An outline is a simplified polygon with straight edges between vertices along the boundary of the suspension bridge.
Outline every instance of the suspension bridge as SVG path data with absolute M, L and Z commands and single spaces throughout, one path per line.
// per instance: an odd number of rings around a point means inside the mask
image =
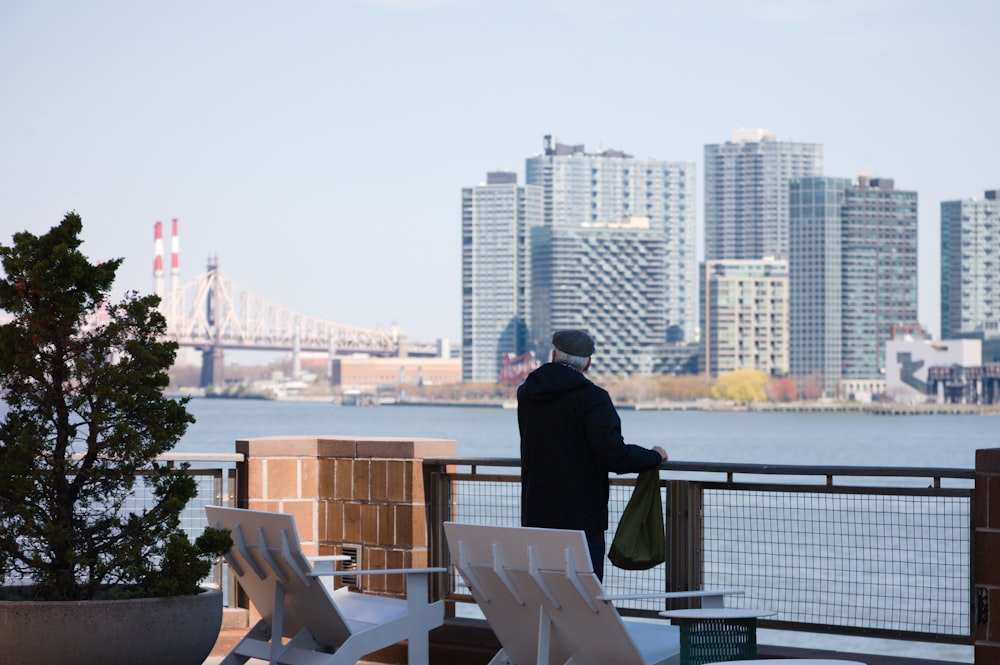
M 162 295 L 160 309 L 167 322 L 167 336 L 183 347 L 192 347 L 202 351 L 201 385 L 222 385 L 224 349 L 235 349 L 292 352 L 294 373 L 300 373 L 300 352 L 327 352 L 331 358 L 337 354 L 364 353 L 382 357 L 400 355 L 403 337 L 396 326 L 389 330 L 368 329 L 323 320 L 295 312 L 265 300 L 241 287 L 218 268 L 217 261 L 211 261 L 204 273 Z
M 369 329 L 324 320 L 296 312 L 266 300 L 244 289 L 219 269 L 217 258 L 209 260 L 206 271 L 185 283 L 180 284 L 177 220 L 173 220 L 171 289 L 164 287 L 162 225 L 156 222 L 154 240 L 154 290 L 161 297 L 160 310 L 167 322 L 167 336 L 183 347 L 192 347 L 202 352 L 201 386 L 221 386 L 224 380 L 224 350 L 233 349 L 292 352 L 293 375 L 301 372 L 300 357 L 301 352 L 326 352 L 330 357 L 360 353 L 383 357 L 411 355 L 422 356 L 435 355 L 435 344 L 409 344 L 396 326 L 389 330 Z

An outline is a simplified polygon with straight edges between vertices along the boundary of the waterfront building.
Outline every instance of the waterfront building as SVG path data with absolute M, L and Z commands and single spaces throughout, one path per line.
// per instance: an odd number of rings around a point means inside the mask
M 700 288 L 705 369 L 708 374 L 715 376 L 741 369 L 757 369 L 774 376 L 786 375 L 789 370 L 789 332 L 788 327 L 789 277 L 787 261 L 770 257 L 759 260 L 716 260 L 703 262 Z
M 544 138 L 543 154 L 526 159 L 526 183 L 543 188 L 543 224 L 554 229 L 579 228 L 586 224 L 616 225 L 635 217 L 648 218 L 652 228 L 658 229 L 663 239 L 663 311 L 667 342 L 692 341 L 696 335 L 697 319 L 696 195 L 695 163 L 638 158 L 619 150 L 608 149 L 597 153 L 587 153 L 583 145 L 567 145 L 556 142 L 550 134 Z
M 1000 321 L 992 321 L 985 323 L 977 329 L 972 331 L 966 331 L 959 333 L 954 337 L 957 339 L 975 339 L 980 341 L 982 346 L 982 361 L 984 365 L 989 363 L 1000 364 Z
M 394 397 L 407 386 L 424 386 L 454 384 L 461 380 L 461 361 L 456 358 L 432 357 L 373 357 L 366 354 L 334 357 L 330 362 L 331 385 L 345 391 L 359 391 L 374 395 L 380 391 L 387 391 Z
M 807 177 L 790 183 L 790 239 L 789 262 L 790 290 L 790 373 L 798 378 L 813 377 L 827 395 L 837 394 L 840 380 L 885 380 L 886 367 L 885 344 L 896 326 L 917 324 L 917 193 L 895 189 L 893 179 L 860 177 L 855 185 L 845 178 Z
M 887 342 L 887 356 L 886 395 L 895 402 L 915 403 L 955 401 L 968 402 L 977 400 L 969 399 L 967 377 L 982 366 L 981 340 L 975 339 L 933 341 L 916 336 L 903 334 L 895 336 Z M 946 387 L 945 382 L 935 380 L 935 375 L 941 373 L 942 368 L 951 385 Z M 958 394 L 959 399 L 950 399 L 946 392 L 949 388 Z M 956 381 L 951 381 L 954 372 Z
M 760 259 L 767 256 L 787 258 L 789 245 L 788 191 L 790 181 L 796 178 L 822 175 L 823 149 L 821 144 L 779 141 L 775 134 L 763 129 L 737 129 L 733 133 L 730 141 L 705 146 L 705 260 L 742 259 Z
M 462 189 L 462 381 L 497 382 L 504 354 L 520 355 L 530 350 L 527 330 L 528 308 L 530 301 L 530 262 L 528 240 L 530 229 L 542 223 L 542 189 L 533 185 L 518 186 L 515 173 L 498 171 L 487 173 L 487 183 Z
M 619 223 L 585 223 L 578 226 L 563 225 L 535 227 L 532 231 L 532 284 L 531 329 L 535 336 L 534 343 L 539 354 L 547 354 L 551 348 L 551 331 L 569 328 L 586 329 L 594 339 L 597 347 L 591 372 L 597 375 L 649 375 L 661 358 L 666 334 L 664 313 L 665 263 L 666 241 L 661 227 L 645 217 L 634 217 Z
M 975 198 L 941 202 L 940 236 L 941 268 L 940 293 L 941 330 L 942 338 L 955 338 L 961 334 L 987 330 L 1000 324 L 1000 289 L 996 277 L 1000 268 L 1000 189 L 986 191 L 982 199 Z

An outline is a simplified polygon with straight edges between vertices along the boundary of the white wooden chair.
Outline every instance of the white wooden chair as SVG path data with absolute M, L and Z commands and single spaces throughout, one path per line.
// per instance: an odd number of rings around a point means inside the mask
M 476 525 L 445 522 L 444 527 L 452 561 L 466 583 L 502 646 L 489 665 L 660 665 L 674 665 L 680 661 L 680 637 L 678 628 L 665 622 L 623 619 L 610 601 L 623 599 L 701 597 L 703 607 L 722 607 L 722 596 L 742 592 L 734 589 L 650 594 L 606 595 L 593 569 L 583 531 Z
M 429 631 L 443 623 L 443 602 L 428 603 L 428 574 L 446 570 L 435 568 L 316 572 L 303 554 L 292 515 L 222 507 L 206 506 L 209 525 L 232 530 L 233 545 L 225 557 L 241 586 L 263 617 L 224 659 L 222 665 L 242 664 L 253 658 L 267 661 L 272 665 L 353 665 L 365 655 L 405 640 L 408 644 L 408 664 L 428 665 Z M 406 574 L 406 600 L 348 591 L 345 586 L 330 593 L 319 577 L 323 575 L 359 575 Z

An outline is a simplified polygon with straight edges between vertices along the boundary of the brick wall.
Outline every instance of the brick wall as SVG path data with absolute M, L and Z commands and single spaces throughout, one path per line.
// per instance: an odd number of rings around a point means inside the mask
M 319 436 L 288 436 L 237 440 L 236 451 L 245 455 L 245 462 L 238 465 L 240 495 L 236 505 L 252 509 L 293 514 L 303 550 L 307 556 L 351 553 L 356 555 L 358 566 L 363 569 L 422 567 L 428 564 L 428 552 L 422 458 L 434 456 L 455 456 L 457 447 L 454 440 L 414 438 Z M 404 592 L 403 576 L 358 576 L 358 588 L 367 592 L 397 594 Z

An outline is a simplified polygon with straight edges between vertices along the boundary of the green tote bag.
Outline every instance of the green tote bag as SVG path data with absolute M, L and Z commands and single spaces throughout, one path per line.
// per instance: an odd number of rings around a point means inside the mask
M 631 497 L 622 515 L 610 548 L 608 558 L 616 567 L 627 570 L 647 570 L 665 561 L 664 525 L 662 500 L 660 492 L 658 468 L 652 468 L 639 474 Z

